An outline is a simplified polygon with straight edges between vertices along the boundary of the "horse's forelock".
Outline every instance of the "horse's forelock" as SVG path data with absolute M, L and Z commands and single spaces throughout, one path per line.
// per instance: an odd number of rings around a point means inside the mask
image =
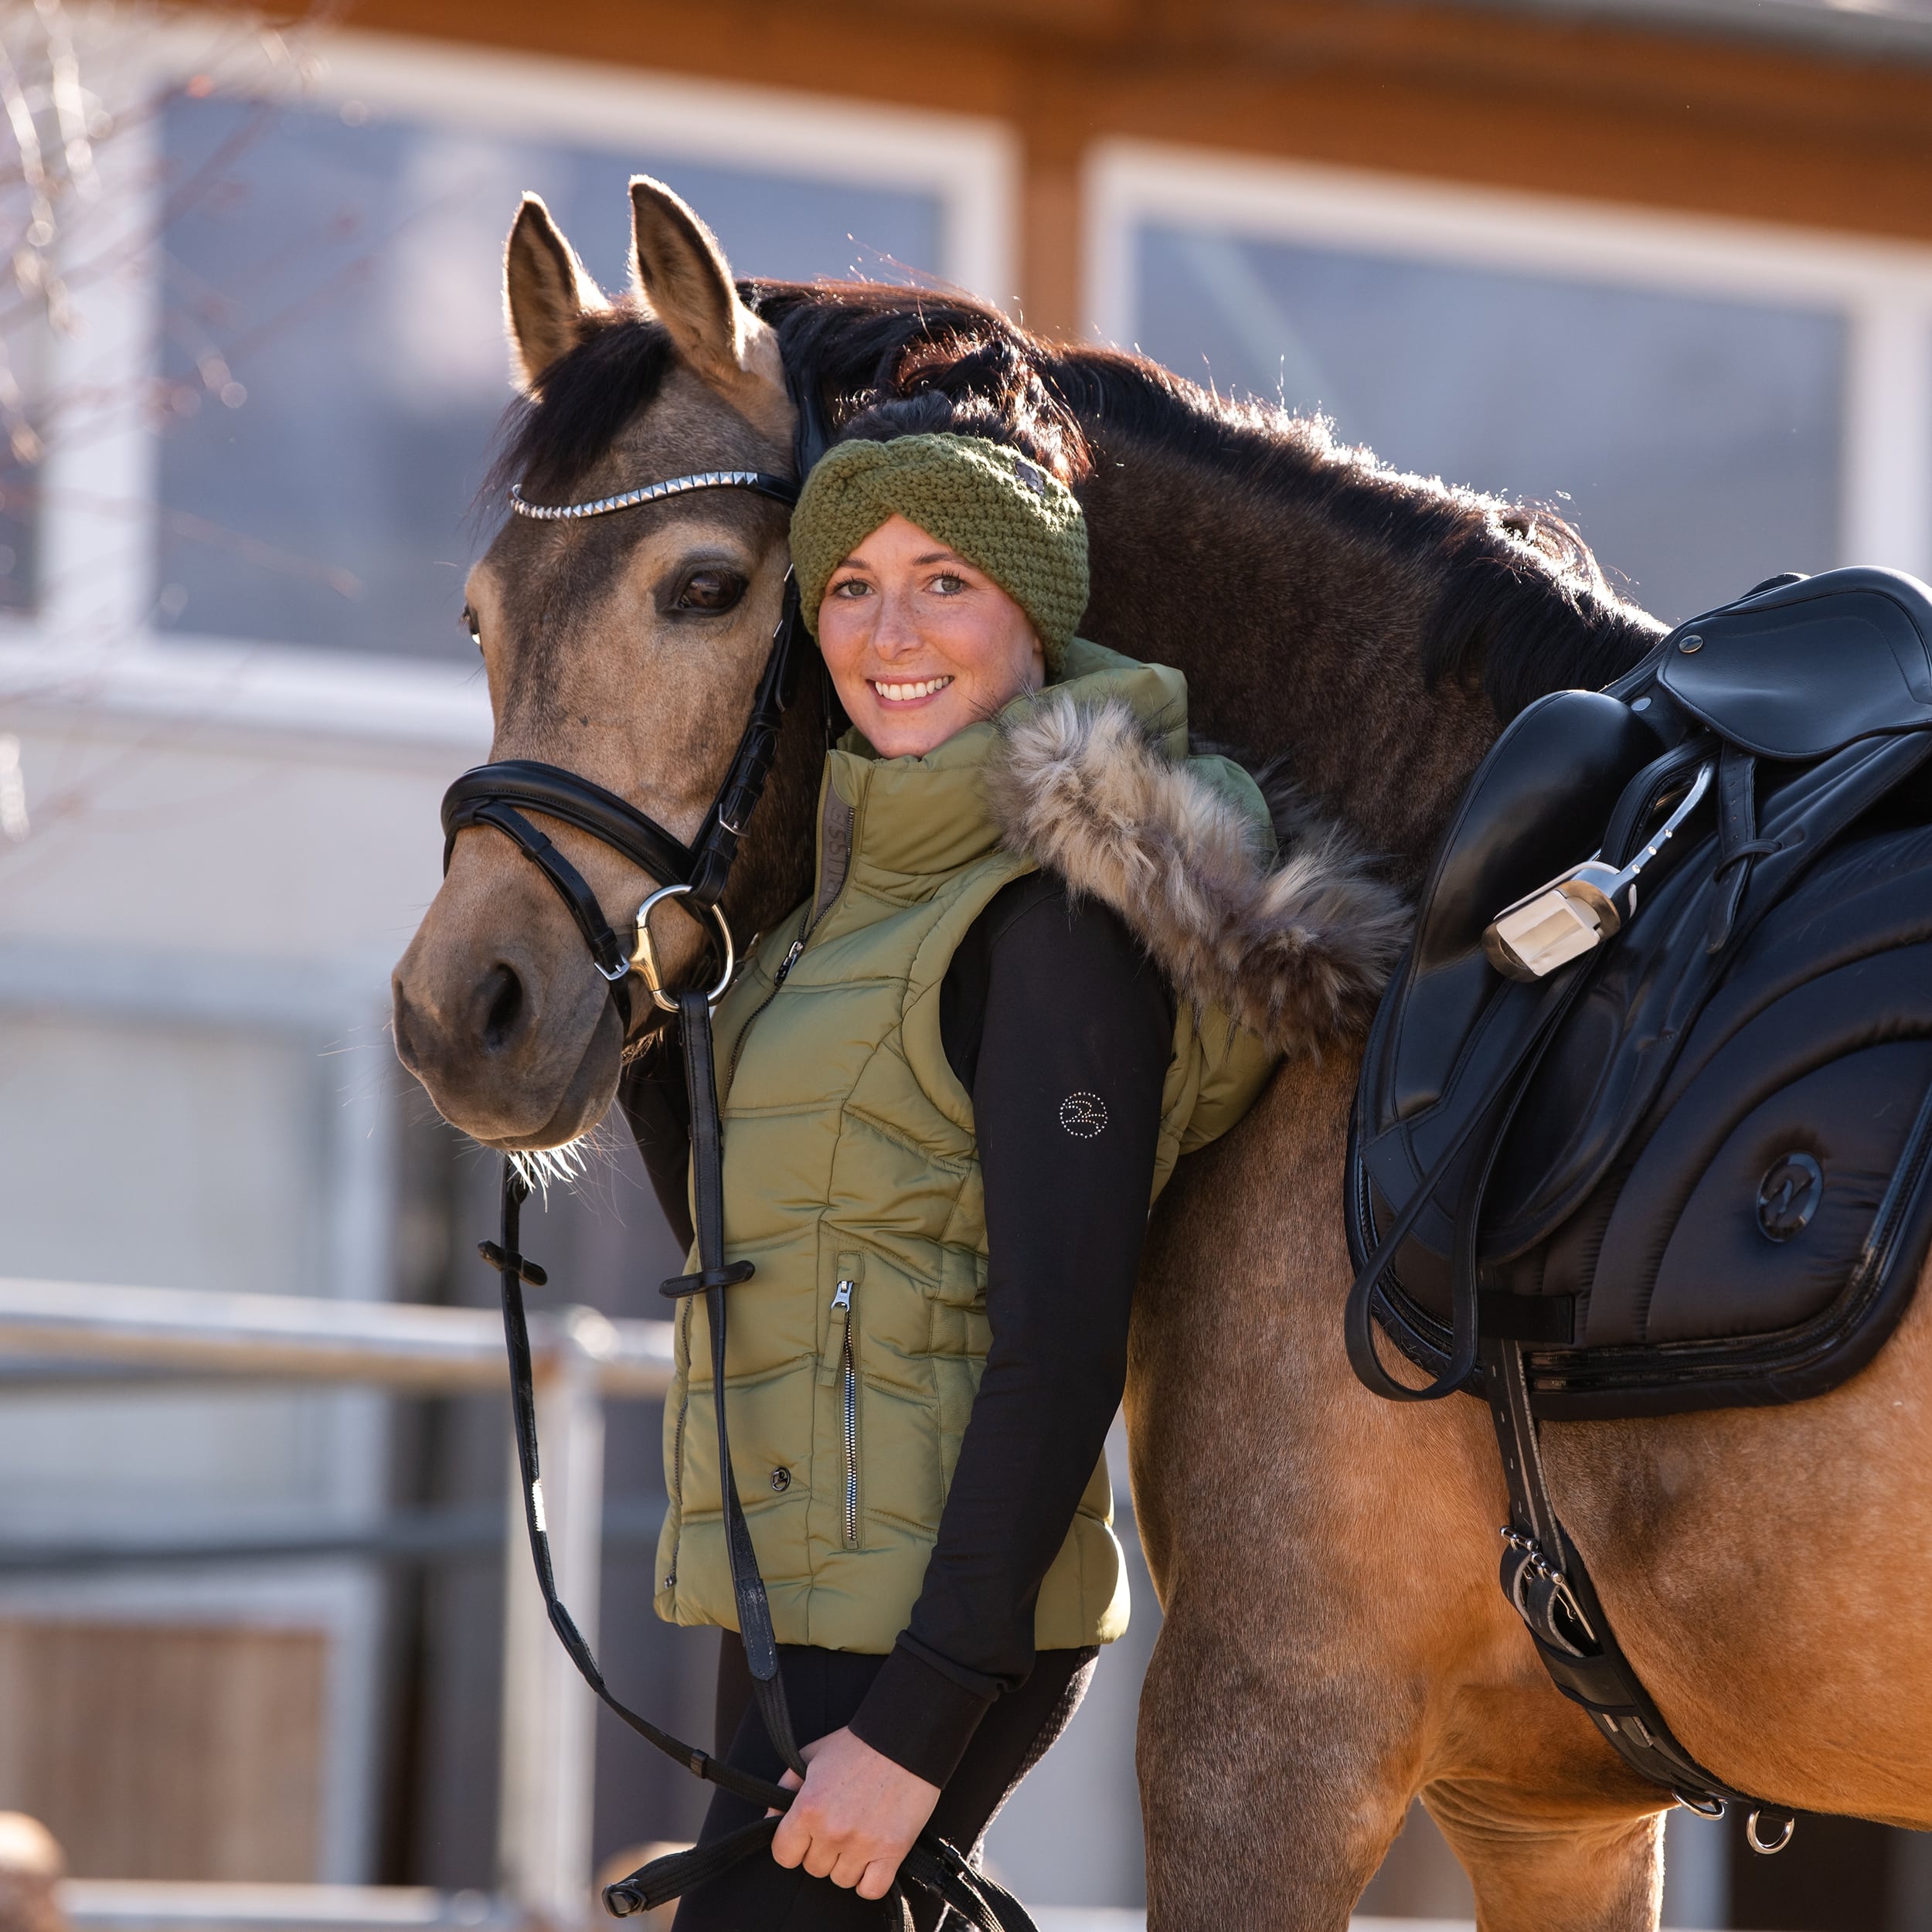
M 541 393 L 512 403 L 499 430 L 495 454 L 478 497 L 478 510 L 488 515 L 500 509 L 513 482 L 537 500 L 559 500 L 600 461 L 632 418 L 655 400 L 677 362 L 668 332 L 626 298 L 610 318 L 592 325 L 584 339 L 544 373 Z

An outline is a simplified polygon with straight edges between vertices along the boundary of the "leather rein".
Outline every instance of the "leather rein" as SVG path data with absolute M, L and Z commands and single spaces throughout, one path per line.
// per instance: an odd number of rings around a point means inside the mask
M 699 1270 L 662 1284 L 667 1298 L 702 1294 L 706 1305 L 727 1552 L 741 1637 L 760 1716 L 780 1758 L 802 1778 L 805 1770 L 788 1712 L 768 1600 L 735 1481 L 726 1420 L 726 1289 L 752 1276 L 753 1264 L 724 1260 L 721 1134 L 710 1014 L 733 977 L 735 942 L 720 903 L 749 818 L 763 792 L 809 642 L 794 576 L 787 570 L 778 621 L 746 725 L 718 792 L 689 845 L 617 794 L 565 768 L 533 760 L 502 760 L 467 770 L 450 786 L 441 805 L 446 873 L 460 832 L 487 825 L 509 838 L 542 871 L 570 913 L 616 1006 L 628 1049 L 634 1026 L 630 978 L 637 974 L 659 1012 L 678 1015 L 692 1112 L 691 1161 Z M 596 1696 L 632 1730 L 697 1776 L 770 1813 L 713 1842 L 657 1860 L 604 1889 L 605 1909 L 618 1917 L 653 1910 L 767 1848 L 794 1792 L 743 1771 L 663 1730 L 617 1699 L 557 1590 L 541 1491 L 534 1376 L 522 1287 L 546 1285 L 546 1272 L 519 1252 L 520 1210 L 530 1189 L 512 1155 L 502 1165 L 500 1240 L 479 1244 L 479 1253 L 499 1275 L 526 1532 L 549 1621 L 574 1665 Z M 913 1926 L 907 1886 L 923 1889 L 976 1932 L 1036 1932 L 1023 1907 L 928 1826 L 906 1856 L 886 1904 L 903 1932 Z M 526 815 L 529 811 L 563 821 L 600 841 L 659 882 L 639 905 L 628 944 L 611 925 L 589 882 Z M 562 505 L 529 505 L 515 485 L 509 494 L 513 513 L 541 521 L 579 520 L 708 488 L 743 488 L 790 506 L 799 494 L 795 481 L 757 471 L 713 471 L 673 478 L 604 498 Z M 671 897 L 712 925 L 719 953 L 719 975 L 709 992 L 665 988 L 648 926 L 652 909 Z

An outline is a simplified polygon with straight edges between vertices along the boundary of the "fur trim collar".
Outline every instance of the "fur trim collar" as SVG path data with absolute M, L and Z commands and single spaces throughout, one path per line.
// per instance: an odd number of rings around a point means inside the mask
M 1171 759 L 1121 699 L 1087 705 L 1051 689 L 1007 724 L 986 770 L 987 804 L 1007 845 L 1116 911 L 1197 1009 L 1218 1007 L 1281 1053 L 1313 1049 L 1366 1023 L 1406 935 L 1410 913 L 1395 890 L 1375 879 L 1340 828 L 1305 818 L 1294 825 L 1272 869 L 1258 858 L 1252 827 L 1232 799 L 1187 763 Z

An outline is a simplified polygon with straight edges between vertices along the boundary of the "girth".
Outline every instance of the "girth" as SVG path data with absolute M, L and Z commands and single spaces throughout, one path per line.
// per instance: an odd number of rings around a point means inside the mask
M 742 1638 L 760 1717 L 781 1760 L 802 1778 L 805 1770 L 788 1711 L 767 1593 L 736 1484 L 728 1438 L 726 1397 L 726 1291 L 753 1269 L 724 1259 L 721 1132 L 712 1043 L 711 1009 L 730 982 L 733 937 L 719 905 L 741 837 L 765 786 L 808 643 L 794 577 L 787 572 L 779 619 L 747 721 L 716 797 L 689 847 L 621 797 L 568 770 L 532 760 L 502 760 L 467 771 L 449 787 L 442 804 L 446 872 L 460 831 L 485 825 L 507 836 L 541 869 L 571 913 L 609 990 L 628 1040 L 633 1027 L 628 976 L 637 971 L 660 1011 L 678 1016 L 692 1109 L 691 1148 L 699 1270 L 664 1284 L 666 1295 L 704 1294 L 711 1345 L 727 1551 Z M 529 1189 L 512 1156 L 502 1166 L 500 1240 L 479 1244 L 479 1254 L 499 1275 L 526 1531 L 547 1615 L 568 1655 L 596 1696 L 634 1731 L 694 1774 L 773 1813 L 711 1844 L 658 1859 L 604 1889 L 605 1909 L 617 1917 L 652 1910 L 767 1849 L 794 1792 L 743 1772 L 655 1725 L 616 1697 L 557 1590 L 543 1505 L 532 1369 L 523 1298 L 523 1284 L 546 1285 L 546 1273 L 520 1252 L 520 1213 Z M 913 1925 L 906 1887 L 927 1892 L 975 1932 L 1036 1932 L 1022 1906 L 929 1827 L 905 1857 L 886 1903 L 904 1932 Z M 531 810 L 597 838 L 658 883 L 638 907 L 628 945 L 611 927 L 583 876 L 524 815 Z M 713 924 L 723 954 L 713 991 L 672 992 L 662 983 L 648 923 L 651 907 L 673 896 Z M 537 507 L 511 491 L 513 512 L 546 521 L 608 513 L 692 490 L 740 486 L 791 503 L 797 485 L 758 472 L 715 471 L 679 478 L 583 504 Z M 801 409 L 801 474 L 821 441 L 815 412 Z
M 1416 935 L 1371 1029 L 1351 1129 L 1345 1219 L 1356 1270 L 1344 1325 L 1352 1366 L 1375 1393 L 1403 1402 L 1478 1392 L 1489 1403 L 1511 1495 L 1500 1580 L 1554 1679 L 1632 1767 L 1705 1813 L 1743 1805 L 1753 1849 L 1774 1852 L 1791 1836 L 1790 1809 L 1739 1793 L 1698 1764 L 1673 1736 L 1621 1651 L 1548 1493 L 1538 1441 L 1538 1417 L 1638 1413 L 1818 1393 L 1870 1359 L 1909 1296 L 1932 1224 L 1932 989 L 1915 961 L 1932 957 L 1932 837 L 1917 775 L 1932 757 L 1932 593 L 1895 573 L 1861 569 L 1777 580 L 1681 627 L 1607 692 L 1556 692 L 1515 719 L 1471 781 L 1425 888 Z M 1784 1333 L 1727 1332 L 1634 1346 L 1656 1315 L 1654 1295 L 1731 1268 L 1800 1297 L 1868 1222 L 1828 1308 Z M 1424 1372 L 1421 1386 L 1392 1376 L 1377 1352 L 1378 1328 Z M 1860 1099 L 1842 1128 L 1806 1112 L 1855 1087 Z M 1827 1196 L 1810 1248 L 1792 1246 Z M 1736 1088 L 1739 1121 L 1710 1100 Z M 1829 1185 L 1808 1145 L 1837 1165 Z M 1750 1233 L 1725 1233 L 1754 1206 Z

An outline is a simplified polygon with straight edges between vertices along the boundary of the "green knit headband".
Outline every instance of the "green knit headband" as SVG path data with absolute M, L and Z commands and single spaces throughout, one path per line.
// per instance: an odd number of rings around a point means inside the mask
M 855 440 L 834 446 L 810 472 L 791 519 L 791 551 L 805 621 L 814 636 L 828 580 L 845 557 L 894 514 L 902 515 L 990 577 L 1023 608 L 1041 641 L 1051 670 L 1074 634 L 1088 597 L 1087 536 L 1082 508 L 1066 485 L 1014 450 L 986 439 L 951 434 L 925 434 L 881 442 Z

